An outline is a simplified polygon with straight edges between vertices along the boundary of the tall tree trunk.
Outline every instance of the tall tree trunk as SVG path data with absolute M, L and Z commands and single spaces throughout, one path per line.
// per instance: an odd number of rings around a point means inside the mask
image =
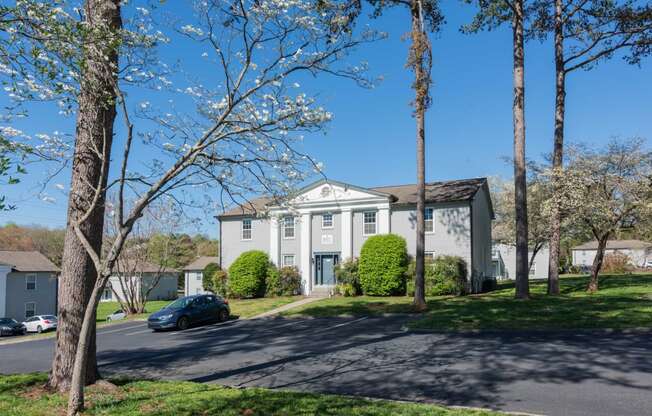
M 599 283 L 598 276 L 603 264 L 605 250 L 609 238 L 609 234 L 607 234 L 598 239 L 598 245 L 596 255 L 594 259 L 591 272 L 591 276 L 587 288 L 587 292 L 592 293 L 598 291 L 599 287 Z
M 515 297 L 519 299 L 529 299 L 528 252 L 528 230 L 525 153 L 524 74 L 524 39 L 523 16 L 523 0 L 516 0 L 514 3 L 515 11 L 513 19 L 513 73 L 514 93 L 513 112 L 514 134 L 514 169 L 515 191 L 516 263 L 516 286 Z
M 563 150 L 565 107 L 565 78 L 563 24 L 563 0 L 555 0 L 555 57 L 556 79 L 555 121 L 554 132 L 553 167 L 553 192 L 558 196 L 560 192 L 559 177 L 563 168 Z M 551 215 L 551 232 L 549 256 L 549 270 L 547 294 L 552 295 L 559 295 L 560 244 L 561 238 L 561 214 L 559 204 L 559 197 L 554 197 Z
M 108 39 L 94 39 L 88 39 L 84 51 L 84 62 L 76 127 L 76 138 L 69 200 L 67 228 L 62 263 L 62 272 L 59 280 L 58 307 L 59 326 L 57 332 L 55 352 L 49 383 L 50 387 L 61 391 L 69 389 L 72 379 L 74 362 L 85 310 L 97 278 L 97 272 L 90 257 L 72 229 L 72 224 L 82 218 L 93 204 L 96 194 L 96 187 L 100 186 L 102 190 L 97 197 L 95 205 L 87 219 L 80 224 L 80 228 L 96 251 L 100 252 L 103 231 L 105 190 L 113 133 L 113 125 L 116 114 L 115 103 L 115 72 L 119 61 L 115 46 L 107 46 Z M 114 31 L 121 27 L 119 0 L 87 0 L 84 5 L 85 19 L 91 28 L 107 27 Z M 98 377 L 96 358 L 95 331 L 94 325 L 89 334 L 89 355 L 86 361 L 85 381 L 91 385 Z
M 422 26 L 421 15 L 421 6 L 418 0 L 413 0 L 411 9 L 412 29 L 412 56 L 415 75 L 415 105 L 416 131 L 416 154 L 417 176 L 416 237 L 416 256 L 415 279 L 414 308 L 418 311 L 423 311 L 427 309 L 425 298 L 425 279 L 424 275 L 425 269 L 425 116 L 428 100 L 428 92 L 430 79 L 429 72 L 425 67 L 425 55 L 429 49 L 425 33 Z

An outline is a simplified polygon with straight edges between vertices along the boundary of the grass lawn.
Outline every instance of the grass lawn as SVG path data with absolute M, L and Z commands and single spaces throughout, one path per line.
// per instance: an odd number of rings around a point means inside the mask
M 301 299 L 301 296 L 285 296 L 281 297 L 250 299 L 230 299 L 229 304 L 231 308 L 231 315 L 243 318 L 248 318 L 289 303 Z M 120 308 L 119 302 L 101 302 L 98 307 L 97 316 L 97 322 L 105 322 L 107 316 Z M 146 313 L 142 314 L 129 316 L 129 319 L 146 319 L 150 314 L 159 310 L 173 301 L 149 301 L 146 305 Z
M 588 276 L 562 277 L 561 282 L 561 295 L 557 297 L 546 296 L 546 281 L 531 281 L 532 300 L 526 301 L 514 300 L 514 282 L 500 282 L 497 290 L 490 293 L 456 298 L 452 297 L 438 297 L 428 298 L 428 312 L 408 325 L 413 328 L 445 330 L 494 329 L 556 329 L 623 328 L 652 327 L 652 274 L 634 274 L 630 275 L 606 275 L 600 279 L 600 292 L 592 295 L 585 293 Z M 357 297 L 351 298 L 337 297 L 316 302 L 288 311 L 284 315 L 304 315 L 317 317 L 343 315 L 366 315 L 384 313 L 412 313 L 411 297 Z
M 183 382 L 124 381 L 116 382 L 117 386 L 93 386 L 87 389 L 87 409 L 83 414 L 90 415 L 119 416 L 136 415 L 212 415 L 235 416 L 299 415 L 386 416 L 394 415 L 479 416 L 500 415 L 498 413 L 464 409 L 451 409 L 433 405 L 402 403 L 340 396 L 257 389 L 233 389 L 210 384 Z M 39 373 L 13 376 L 0 376 L 0 414 L 8 416 L 39 416 L 65 414 L 66 396 L 45 392 L 42 387 L 48 375 Z

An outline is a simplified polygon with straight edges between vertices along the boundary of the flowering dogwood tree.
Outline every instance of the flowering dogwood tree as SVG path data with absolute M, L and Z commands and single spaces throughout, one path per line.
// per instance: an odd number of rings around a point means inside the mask
M 124 125 L 124 135 L 119 142 L 119 157 L 110 162 L 107 150 L 94 152 L 104 169 L 116 168 L 105 181 L 88 181 L 93 193 L 83 213 L 69 220 L 70 227 L 88 254 L 98 275 L 86 307 L 75 357 L 68 412 L 73 415 L 83 408 L 83 388 L 87 374 L 85 370 L 93 338 L 94 314 L 102 292 L 136 224 L 151 204 L 162 200 L 173 201 L 181 206 L 196 206 L 198 191 L 222 203 L 245 205 L 253 193 L 264 193 L 281 200 L 309 175 L 321 171 L 321 166 L 302 150 L 303 134 L 321 131 L 333 116 L 300 86 L 314 76 L 324 74 L 348 78 L 366 86 L 371 85 L 364 64 L 349 66 L 344 62 L 349 52 L 358 45 L 378 39 L 379 34 L 369 31 L 354 33 L 343 29 L 337 6 L 300 0 L 271 0 L 250 2 L 242 0 L 210 0 L 195 3 L 193 20 L 189 22 L 180 17 L 167 16 L 174 30 L 168 41 L 178 51 L 190 44 L 204 48 L 201 65 L 158 66 L 171 71 L 163 75 L 127 61 L 124 70 L 115 69 L 115 97 Z M 107 248 L 99 251 L 82 225 L 101 202 L 106 191 L 115 192 L 115 237 Z M 151 12 L 146 8 L 139 8 L 134 12 L 145 15 Z M 147 88 L 134 89 L 134 82 Z M 137 103 L 130 100 L 131 96 L 138 96 Z
M 642 139 L 632 139 L 624 141 L 612 140 L 604 149 L 598 150 L 583 146 L 571 149 L 567 167 L 556 179 L 562 184 L 563 193 L 555 193 L 555 206 L 565 207 L 565 213 L 575 226 L 587 229 L 598 242 L 597 252 L 593 263 L 587 291 L 594 292 L 599 289 L 598 275 L 601 269 L 608 240 L 622 227 L 630 227 L 652 216 L 652 152 L 645 148 Z

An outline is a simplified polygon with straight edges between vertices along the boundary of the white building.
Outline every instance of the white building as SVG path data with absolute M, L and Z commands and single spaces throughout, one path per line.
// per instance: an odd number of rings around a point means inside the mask
M 203 288 L 203 270 L 210 264 L 219 264 L 219 257 L 206 256 L 202 256 L 197 258 L 183 269 L 185 282 L 184 287 L 184 292 L 185 296 L 208 293 Z
M 493 247 L 492 252 L 493 274 L 498 280 L 509 279 L 515 279 L 516 273 L 516 247 L 512 245 L 495 243 Z M 544 247 L 537 252 L 529 272 L 529 279 L 547 279 L 549 267 L 549 249 Z M 528 251 L 528 262 L 531 260 L 532 252 Z
M 607 242 L 607 246 L 605 250 L 605 255 L 616 253 L 620 253 L 629 257 L 633 266 L 639 267 L 643 267 L 647 261 L 652 261 L 652 243 L 638 240 L 613 240 Z M 591 267 L 597 253 L 598 241 L 591 241 L 575 247 L 572 250 L 572 262 L 574 266 L 587 267 Z
M 302 274 L 302 290 L 304 294 L 326 291 L 336 284 L 334 270 L 337 263 L 348 258 L 358 257 L 363 244 L 371 235 L 393 233 L 405 238 L 409 255 L 416 253 L 416 185 L 385 186 L 372 188 L 365 188 L 330 180 L 320 180 L 300 190 L 295 198 L 282 206 L 266 198 L 259 198 L 244 206 L 233 209 L 218 216 L 220 223 L 220 266 L 225 271 L 239 255 L 248 250 L 261 250 L 269 254 L 270 260 L 279 266 L 296 266 Z M 479 291 L 483 280 L 491 276 L 491 224 L 494 214 L 486 178 L 470 179 L 428 183 L 426 187 L 426 227 L 425 246 L 426 256 L 451 255 L 459 256 L 467 262 L 472 290 Z
M 147 301 L 160 300 L 171 300 L 177 298 L 177 291 L 179 271 L 169 268 L 163 268 L 150 263 L 141 261 L 136 265 L 124 267 L 124 270 L 114 272 L 110 278 L 102 294 L 101 301 L 117 301 L 120 299 L 133 299 L 137 296 L 147 297 Z

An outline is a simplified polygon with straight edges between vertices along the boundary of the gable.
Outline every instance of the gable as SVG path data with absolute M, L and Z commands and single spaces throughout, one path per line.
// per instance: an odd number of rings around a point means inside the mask
M 299 191 L 298 195 L 290 201 L 289 205 L 295 205 L 331 203 L 335 204 L 339 203 L 348 202 L 369 200 L 378 201 L 388 201 L 391 197 L 391 195 L 331 180 L 322 180 L 308 186 Z

